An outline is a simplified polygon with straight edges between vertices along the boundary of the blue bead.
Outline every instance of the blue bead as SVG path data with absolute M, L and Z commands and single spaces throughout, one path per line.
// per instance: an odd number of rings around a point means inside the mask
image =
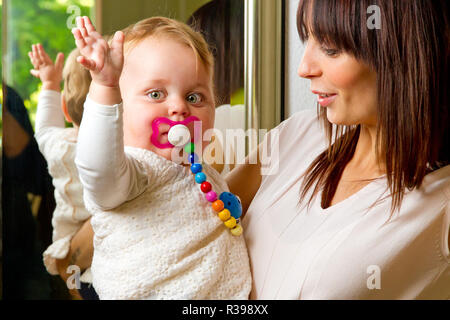
M 195 163 L 191 165 L 191 170 L 193 174 L 196 174 L 202 171 L 202 165 L 197 163 Z
M 198 157 L 195 153 L 191 153 L 189 156 L 189 161 L 191 164 L 196 163 L 198 163 Z
M 206 181 L 206 175 L 202 172 L 195 174 L 195 181 L 199 184 L 204 183 L 202 182 Z
M 236 219 L 239 219 L 242 213 L 242 206 L 240 200 L 233 194 L 229 192 L 222 192 L 219 198 L 224 204 L 224 208 L 228 209 L 233 217 Z

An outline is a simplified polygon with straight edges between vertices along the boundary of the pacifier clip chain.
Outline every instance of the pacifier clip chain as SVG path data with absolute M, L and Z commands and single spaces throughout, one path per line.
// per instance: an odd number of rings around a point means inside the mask
M 212 190 L 212 186 L 210 182 L 207 181 L 207 175 L 203 172 L 203 167 L 198 161 L 198 157 L 195 151 L 195 143 L 191 142 L 189 129 L 184 124 L 177 124 L 170 128 L 168 135 L 168 139 L 169 143 L 176 147 L 184 147 L 184 149 L 189 156 L 189 161 L 191 165 L 190 170 L 195 176 L 195 182 L 200 185 L 200 189 L 205 195 L 206 200 L 211 203 L 213 210 L 217 213 L 219 218 L 230 231 L 233 236 L 239 236 L 242 234 L 243 230 L 239 220 L 242 213 L 242 206 L 238 197 L 229 192 L 222 192 L 218 198 L 216 192 Z

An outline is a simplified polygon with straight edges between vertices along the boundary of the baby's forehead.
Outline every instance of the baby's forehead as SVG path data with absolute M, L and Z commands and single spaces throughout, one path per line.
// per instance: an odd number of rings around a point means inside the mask
M 131 39 L 128 42 L 125 38 L 124 47 L 124 55 L 125 59 L 129 56 L 137 52 L 145 52 L 153 49 L 157 49 L 162 46 L 168 45 L 177 46 L 187 49 L 185 53 L 191 51 L 195 56 L 195 50 L 187 43 L 176 37 L 167 35 L 150 35 L 142 38 Z
M 194 53 L 190 47 L 186 46 L 187 51 L 183 51 L 178 47 L 162 47 L 162 45 L 154 45 L 154 43 L 146 43 L 143 41 L 139 43 L 125 55 L 124 62 L 123 73 L 136 75 L 144 74 L 148 77 L 164 78 L 170 73 L 188 73 L 191 78 L 198 78 L 199 81 L 208 82 L 213 79 L 213 69 L 207 67 L 203 61 Z
M 138 39 L 127 41 L 125 39 L 124 48 L 124 59 L 126 64 L 132 58 L 136 58 L 136 55 L 150 55 L 154 52 L 153 48 L 170 45 L 173 47 L 177 46 L 181 49 L 176 51 L 177 54 L 184 54 L 191 55 L 195 58 L 198 65 L 204 68 L 204 71 L 213 76 L 214 71 L 213 64 L 205 60 L 196 48 L 191 46 L 188 42 L 181 38 L 173 35 L 159 34 L 161 35 L 151 35 Z

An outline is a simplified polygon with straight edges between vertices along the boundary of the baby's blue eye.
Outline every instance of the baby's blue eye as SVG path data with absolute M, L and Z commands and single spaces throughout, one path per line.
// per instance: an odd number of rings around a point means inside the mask
M 162 99 L 164 97 L 164 93 L 161 91 L 154 91 L 149 93 L 148 94 L 148 95 L 151 99 L 158 100 Z
M 202 101 L 202 98 L 200 94 L 196 93 L 194 94 L 192 94 L 188 95 L 187 99 L 186 100 L 190 103 L 194 103 L 192 104 L 198 103 Z

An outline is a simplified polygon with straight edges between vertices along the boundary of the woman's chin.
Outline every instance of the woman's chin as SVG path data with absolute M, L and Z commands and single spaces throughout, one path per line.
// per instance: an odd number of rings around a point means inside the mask
M 338 114 L 333 110 L 329 108 L 326 109 L 326 114 L 327 118 L 330 123 L 338 125 L 342 124 L 340 120 L 341 120 Z
M 346 126 L 353 125 L 353 123 L 348 122 L 349 118 L 349 117 L 342 113 L 338 112 L 336 112 L 336 109 L 332 110 L 334 109 L 327 108 L 326 111 L 327 118 L 330 123 L 337 125 L 348 125 Z

